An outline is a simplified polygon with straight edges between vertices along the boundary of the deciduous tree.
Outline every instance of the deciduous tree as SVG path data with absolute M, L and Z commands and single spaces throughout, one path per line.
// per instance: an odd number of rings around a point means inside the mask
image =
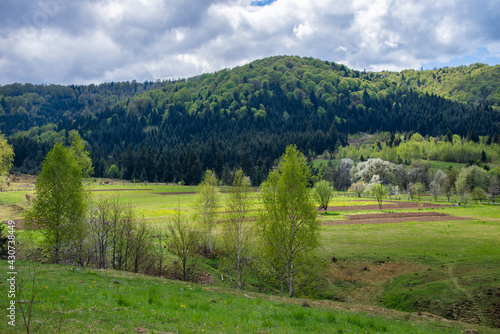
M 45 241 L 50 248 L 56 263 L 60 263 L 62 251 L 69 246 L 74 238 L 83 238 L 84 220 L 89 196 L 83 185 L 82 178 L 82 171 L 73 154 L 60 143 L 56 143 L 51 151 L 47 154 L 40 173 L 36 181 L 35 190 L 36 199 L 32 208 L 26 211 L 25 218 L 28 226 L 34 227 L 38 226 Z
M 216 222 L 217 210 L 220 205 L 220 198 L 217 188 L 219 182 L 215 173 L 211 170 L 207 170 L 199 186 L 199 193 L 197 198 L 198 214 L 204 228 L 204 244 L 206 248 L 208 237 L 208 246 L 211 257 L 213 255 L 212 240 L 212 231 L 213 225 Z
M 329 182 L 325 180 L 321 180 L 321 181 L 315 183 L 312 193 L 315 199 L 319 204 L 319 208 L 325 210 L 326 213 L 330 201 L 334 194 L 334 190 L 330 183 Z
M 91 159 L 88 152 L 85 147 L 85 142 L 77 132 L 73 137 L 70 149 L 71 154 L 73 155 L 76 161 L 82 172 L 83 178 L 87 178 L 93 175 L 94 171 L 94 167 L 93 167 Z
M 288 284 L 288 294 L 290 298 L 294 295 L 294 277 L 296 270 L 295 265 L 298 260 L 307 256 L 318 246 L 319 226 L 316 216 L 316 211 L 308 189 L 308 185 L 311 178 L 310 171 L 304 155 L 297 150 L 296 146 L 288 146 L 285 153 L 280 160 L 278 169 L 271 172 L 266 180 L 262 185 L 262 196 L 263 210 L 260 219 L 261 244 L 273 268 L 280 280 L 281 290 L 283 295 L 283 282 L 285 278 Z
M 198 257 L 197 252 L 199 244 L 199 234 L 182 216 L 179 210 L 176 210 L 176 212 L 168 226 L 169 236 L 169 250 L 180 259 L 181 269 L 184 281 L 187 281 L 190 277 L 196 265 L 197 257 Z
M 251 204 L 251 200 L 250 196 L 252 192 L 250 179 L 246 176 L 242 170 L 238 170 L 235 174 L 232 187 L 230 188 L 227 202 L 228 220 L 224 225 L 224 236 L 225 256 L 227 261 L 228 267 L 236 271 L 237 279 L 237 288 L 241 290 L 242 286 L 242 279 L 245 270 L 250 260 L 251 242 L 251 238 L 253 234 L 253 229 L 251 225 L 244 221 Z
M 494 176 L 491 181 L 490 184 L 487 195 L 488 197 L 494 204 L 496 197 L 500 196 L 500 181 L 498 177 Z
M 1 189 L 1 184 L 4 180 L 4 176 L 6 176 L 10 170 L 12 166 L 14 156 L 14 152 L 12 147 L 7 141 L 7 140 L 1 132 L 0 133 L 0 187 Z
M 370 188 L 370 192 L 377 200 L 380 210 L 381 211 L 382 211 L 382 207 L 383 201 L 387 196 L 388 195 L 388 191 L 386 187 L 379 183 L 377 183 Z
M 437 201 L 437 197 L 440 195 L 441 191 L 441 185 L 435 180 L 434 180 L 430 183 L 429 188 L 430 192 L 434 198 L 435 201 Z

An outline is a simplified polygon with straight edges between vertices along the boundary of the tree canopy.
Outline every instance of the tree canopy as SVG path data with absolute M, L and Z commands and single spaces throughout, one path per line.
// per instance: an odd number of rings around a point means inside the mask
M 280 160 L 278 169 L 271 172 L 266 180 L 262 185 L 262 201 L 264 209 L 261 214 L 261 244 L 271 266 L 276 273 L 280 282 L 282 295 L 284 280 L 288 286 L 288 294 L 291 298 L 294 293 L 294 276 L 298 267 L 299 260 L 310 255 L 310 252 L 318 246 L 319 228 L 316 211 L 309 192 L 308 186 L 311 178 L 310 171 L 303 154 L 298 151 L 296 146 L 289 146 Z
M 6 175 L 10 170 L 12 166 L 14 156 L 14 152 L 11 145 L 10 146 L 8 142 L 4 135 L 0 132 L 0 177 Z
M 25 212 L 26 221 L 31 228 L 39 228 L 54 257 L 55 262 L 59 263 L 72 242 L 83 234 L 82 230 L 84 226 L 83 222 L 86 212 L 88 194 L 83 186 L 81 169 L 72 153 L 60 143 L 56 143 L 53 148 L 47 155 L 42 166 L 42 170 L 37 178 L 35 188 L 35 199 L 32 207 Z

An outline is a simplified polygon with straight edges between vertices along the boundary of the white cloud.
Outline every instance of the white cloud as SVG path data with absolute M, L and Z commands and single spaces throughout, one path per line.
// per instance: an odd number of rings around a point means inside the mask
M 471 54 L 479 47 L 488 48 L 491 60 L 500 57 L 500 2 L 495 0 L 478 0 L 473 3 L 463 0 L 355 0 L 351 2 L 342 0 L 278 0 L 264 6 L 251 6 L 252 0 L 82 0 L 78 1 L 58 0 L 3 0 L 0 5 L 0 82 L 34 82 L 79 83 L 126 80 L 149 80 L 185 77 L 243 64 L 254 59 L 280 54 L 309 56 L 343 63 L 354 68 L 371 70 L 415 68 L 424 63 L 447 60 Z
M 294 26 L 293 31 L 294 35 L 299 39 L 303 39 L 303 38 L 312 36 L 314 34 L 315 30 L 315 29 L 310 26 L 310 25 L 306 23 L 307 24 L 301 24 Z

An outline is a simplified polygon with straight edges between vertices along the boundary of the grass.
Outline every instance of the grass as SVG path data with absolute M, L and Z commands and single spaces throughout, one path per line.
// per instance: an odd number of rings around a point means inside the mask
M 232 290 L 181 282 L 110 270 L 91 270 L 59 265 L 38 265 L 37 270 L 34 324 L 42 323 L 41 333 L 86 333 L 90 332 L 131 333 L 146 330 L 152 333 L 166 332 L 181 333 L 203 332 L 210 333 L 407 333 L 457 333 L 470 326 L 407 314 L 372 308 L 368 311 L 354 305 L 346 307 L 338 303 L 308 301 L 313 307 L 300 307 L 301 300 L 274 297 L 249 293 L 239 293 Z M 22 319 L 18 309 L 16 330 L 7 325 L 5 320 L 0 321 L 0 332 L 5 333 L 19 333 Z M 0 315 L 2 319 L 6 318 L 7 298 L 2 298 Z M 25 280 L 29 263 L 20 263 Z M 1 272 L 7 272 L 6 261 L 1 260 L 0 267 Z M 2 295 L 6 295 L 7 285 L 2 283 L 0 290 Z M 348 312 L 347 307 L 356 310 Z
M 414 222 L 390 224 L 323 226 L 322 231 L 323 254 L 336 258 L 339 262 L 331 265 L 333 270 L 354 271 L 351 276 L 356 276 L 357 290 L 364 290 L 363 300 L 368 299 L 371 303 L 405 311 L 426 311 L 449 318 L 485 323 L 498 326 L 498 318 L 490 317 L 493 309 L 500 298 L 495 293 L 499 287 L 500 269 L 500 223 L 494 221 L 462 221 Z M 348 300 L 359 301 L 357 292 L 343 282 L 349 282 L 350 278 L 337 276 L 337 285 L 332 288 L 339 297 Z M 370 278 L 371 271 L 377 271 L 385 280 L 379 281 Z M 455 210 L 453 214 L 471 212 L 477 210 L 473 207 Z M 467 305 L 468 314 L 459 314 L 455 312 L 462 305 Z M 369 272 L 353 265 L 360 261 Z
M 419 222 L 325 226 L 321 227 L 321 247 L 317 254 L 327 262 L 324 279 L 327 283 L 321 294 L 338 300 L 406 311 L 424 311 L 450 318 L 500 327 L 499 318 L 488 317 L 495 314 L 491 307 L 500 304 L 500 231 L 500 205 L 473 204 L 426 210 L 442 212 L 471 219 L 459 221 Z M 196 300 L 204 300 L 198 305 L 193 300 L 177 299 L 177 307 L 163 299 L 157 302 L 171 316 L 155 319 L 152 314 L 140 315 L 145 310 L 141 303 L 151 305 L 162 295 L 175 295 L 170 291 L 149 292 L 149 284 L 182 287 L 182 283 L 162 283 L 153 278 L 142 277 L 142 283 L 131 283 L 132 290 L 124 290 L 122 284 L 103 290 L 104 281 L 119 277 L 135 282 L 140 276 L 129 277 L 127 273 L 106 272 L 76 269 L 78 274 L 99 276 L 100 283 L 96 287 L 100 297 L 92 297 L 95 305 L 84 304 L 75 321 L 76 332 L 89 330 L 92 323 L 105 331 L 113 331 L 112 325 L 121 330 L 116 321 L 129 321 L 123 331 L 128 332 L 134 326 L 160 331 L 189 332 L 204 330 L 210 332 L 295 332 L 294 328 L 283 323 L 293 323 L 295 319 L 317 319 L 305 327 L 298 327 L 297 331 L 335 332 L 343 327 L 331 327 L 321 319 L 332 316 L 290 305 L 280 313 L 270 303 L 265 306 L 275 311 L 259 310 L 258 317 L 242 318 L 237 314 L 263 298 L 248 299 L 223 290 L 235 307 L 230 309 L 221 309 L 221 303 L 213 289 L 198 291 L 193 284 L 189 290 Z M 193 192 L 197 187 L 123 183 L 109 185 L 91 184 L 92 189 L 122 189 L 122 191 L 93 191 L 94 196 L 108 198 L 118 195 L 121 202 L 131 202 L 135 210 L 151 224 L 161 226 L 166 223 L 177 208 L 191 220 L 196 209 L 195 193 L 163 195 L 158 193 Z M 24 191 L 0 192 L 0 220 L 19 218 L 25 205 Z M 354 206 L 376 204 L 372 199 L 354 197 L 347 193 L 340 193 L 331 201 L 330 206 Z M 359 210 L 350 212 L 330 212 L 326 215 L 321 214 L 320 220 L 342 220 L 349 214 L 378 213 L 378 210 Z M 354 326 L 352 332 L 385 332 L 381 329 L 361 329 L 366 325 L 357 324 L 350 323 L 351 316 L 334 316 L 347 327 Z M 223 283 L 218 280 L 220 273 L 214 264 L 207 262 L 202 267 L 214 276 L 215 285 L 220 287 Z M 209 327 L 203 327 L 194 319 L 209 317 L 216 319 Z M 257 217 L 260 206 L 257 195 L 253 199 L 251 217 Z M 93 307 L 110 308 L 108 316 L 89 309 Z M 114 308 L 123 308 L 133 315 L 130 321 Z M 71 274 L 68 269 L 56 276 L 70 280 Z M 74 293 L 65 293 L 68 287 L 61 290 L 60 298 L 70 298 Z M 43 278 L 54 287 L 60 283 L 47 276 Z M 189 313 L 191 317 L 186 326 L 180 315 Z M 84 291 L 74 295 L 83 303 Z M 133 289 L 142 289 L 141 296 L 132 294 Z M 414 210 L 382 210 L 386 212 L 422 211 Z M 181 305 L 190 306 L 189 311 L 177 309 Z M 204 303 L 208 299 L 215 299 L 218 303 Z M 448 204 L 441 196 L 437 203 Z M 63 305 L 54 302 L 54 310 Z M 213 315 L 207 312 L 223 313 L 228 315 Z M 390 326 L 387 332 L 398 332 Z M 99 316 L 104 319 L 118 317 L 114 320 L 100 320 Z M 55 300 L 58 289 L 53 288 Z M 171 324 L 168 319 L 179 319 Z M 54 267 L 46 272 L 58 270 Z M 222 194 L 223 201 L 228 194 Z M 330 262 L 333 256 L 337 262 Z M 252 276 L 248 281 L 256 281 Z M 217 227 L 214 233 L 217 239 Z

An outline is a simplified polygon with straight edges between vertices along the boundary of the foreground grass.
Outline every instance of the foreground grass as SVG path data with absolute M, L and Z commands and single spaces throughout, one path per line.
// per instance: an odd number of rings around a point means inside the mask
M 196 332 L 219 333 L 409 333 L 458 333 L 471 326 L 408 314 L 379 310 L 384 317 L 374 309 L 369 313 L 340 310 L 340 304 L 310 302 L 313 307 L 309 308 L 299 305 L 303 301 L 253 294 L 249 295 L 223 289 L 110 270 L 91 270 L 59 265 L 37 265 L 37 272 L 33 324 L 42 324 L 40 333 L 75 333 L 104 332 L 108 333 L 159 332 L 188 333 Z M 15 330 L 6 324 L 7 298 L 2 298 L 0 333 L 21 333 L 22 320 L 18 304 L 17 315 L 17 325 Z M 32 264 L 19 263 L 24 282 L 28 280 L 27 271 Z M 0 269 L 4 273 L 8 271 L 6 261 L 1 260 Z M 7 295 L 7 285 L 2 283 L 0 290 L 3 296 Z M 348 308 L 357 309 L 354 304 Z

